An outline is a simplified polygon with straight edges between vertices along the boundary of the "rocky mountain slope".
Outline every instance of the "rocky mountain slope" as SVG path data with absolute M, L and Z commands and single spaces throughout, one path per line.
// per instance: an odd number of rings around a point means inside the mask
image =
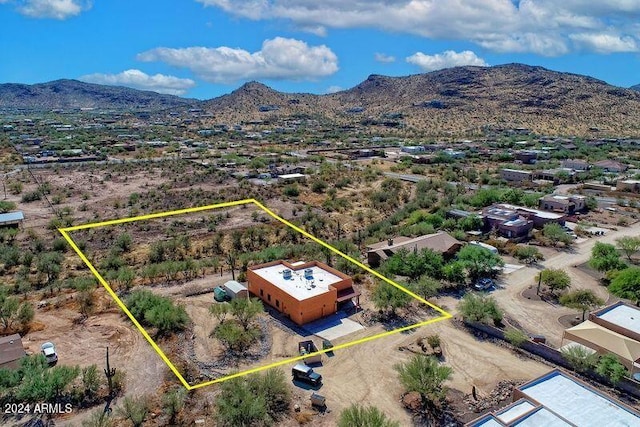
M 109 86 L 86 83 L 75 80 L 57 80 L 51 82 L 31 85 L 21 84 L 0 84 L 0 108 L 19 108 L 39 110 L 52 109 L 87 108 L 116 109 L 163 109 L 193 105 L 196 101 L 169 95 L 165 95 L 154 92 L 137 90 L 125 87 Z

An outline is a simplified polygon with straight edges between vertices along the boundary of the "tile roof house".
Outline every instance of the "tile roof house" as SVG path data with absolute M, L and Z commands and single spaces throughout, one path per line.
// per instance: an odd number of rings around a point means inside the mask
M 423 249 L 430 249 L 447 257 L 453 256 L 462 246 L 462 243 L 445 232 L 437 232 L 439 233 L 430 234 L 412 238 L 402 236 L 383 242 L 372 244 L 367 247 L 367 258 L 370 266 L 376 266 L 402 249 L 410 251 L 419 251 Z
M 13 334 L 13 335 L 2 337 L 0 339 L 0 368 L 15 369 L 19 367 L 20 359 L 26 355 L 21 338 L 19 334 Z

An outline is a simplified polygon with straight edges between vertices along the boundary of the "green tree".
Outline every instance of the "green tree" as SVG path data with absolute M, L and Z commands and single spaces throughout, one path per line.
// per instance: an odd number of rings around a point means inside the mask
M 605 272 L 624 269 L 626 265 L 620 258 L 620 256 L 614 245 L 598 242 L 596 242 L 592 249 L 592 254 L 589 263 L 591 267 L 601 272 Z
M 627 368 L 621 363 L 616 355 L 610 353 L 601 357 L 598 362 L 596 366 L 596 372 L 601 375 L 609 379 L 613 384 L 617 384 L 619 382 L 629 374 Z
M 629 261 L 631 261 L 631 257 L 640 250 L 640 237 L 624 236 L 623 237 L 616 239 L 616 245 L 617 249 L 626 255 Z
M 61 270 L 61 266 L 64 259 L 63 255 L 58 252 L 46 252 L 38 257 L 37 266 L 37 271 L 46 276 L 46 284 L 50 284 L 57 279 L 59 275 Z
M 442 270 L 443 278 L 450 283 L 464 285 L 466 280 L 465 265 L 462 261 L 454 261 L 448 263 L 444 265 Z
M 173 332 L 183 330 L 189 322 L 189 318 L 184 307 L 176 305 L 168 298 L 156 295 L 147 290 L 136 290 L 130 294 L 126 300 L 126 304 L 132 314 L 141 322 L 158 329 L 158 335 L 164 335 Z
M 453 371 L 450 367 L 441 365 L 434 356 L 415 355 L 412 359 L 405 363 L 398 364 L 393 367 L 398 372 L 400 381 L 406 390 L 410 392 L 416 392 L 420 394 L 424 408 L 428 401 L 439 402 L 446 396 L 446 388 L 442 385 L 452 375 Z
M 425 299 L 431 298 L 436 296 L 442 287 L 442 283 L 438 280 L 432 278 L 426 275 L 422 275 L 417 282 L 411 284 L 409 287 L 413 292 Z
M 561 351 L 562 355 L 577 372 L 585 372 L 595 367 L 598 360 L 598 355 L 594 351 L 580 345 L 574 345 L 567 348 L 563 348 Z
M 527 264 L 531 264 L 535 263 L 544 259 L 544 257 L 536 247 L 532 246 L 518 246 L 515 251 L 513 256 L 518 259 Z
M 611 282 L 608 288 L 611 293 L 621 298 L 625 298 L 637 301 L 636 302 L 640 301 L 640 268 L 636 267 L 629 267 L 617 273 Z
M 0 321 L 5 331 L 13 327 L 13 326 L 17 321 L 22 329 L 23 329 L 33 320 L 34 312 L 32 305 L 28 301 L 20 302 L 18 297 L 9 296 L 5 287 L 0 287 Z
M 128 420 L 132 423 L 133 427 L 141 427 L 143 424 L 149 412 L 149 406 L 146 397 L 133 398 L 127 395 L 122 401 L 121 406 L 118 407 L 116 411 L 118 415 L 126 420 Z
M 467 292 L 458 305 L 458 309 L 465 320 L 473 322 L 487 322 L 490 318 L 495 324 L 499 324 L 503 318 L 503 313 L 494 298 L 488 295 L 474 293 L 472 292 Z
M 373 292 L 372 298 L 374 305 L 377 309 L 385 312 L 388 310 L 392 316 L 396 314 L 396 310 L 409 304 L 411 297 L 405 292 L 385 282 L 378 282 Z
M 551 222 L 544 225 L 542 231 L 543 236 L 550 240 L 551 240 L 553 246 L 557 246 L 558 243 L 562 243 L 566 246 L 571 245 L 574 241 L 571 235 L 570 235 L 564 230 L 560 224 Z
M 256 395 L 249 385 L 245 378 L 240 377 L 223 382 L 220 387 L 220 392 L 215 401 L 217 411 L 215 417 L 219 425 L 223 427 L 242 427 L 260 426 L 266 424 L 268 420 L 267 408 L 265 396 Z
M 243 298 L 236 298 L 231 301 L 229 305 L 229 311 L 231 315 L 235 317 L 235 318 L 245 331 L 248 331 L 250 324 L 258 315 L 264 311 L 264 308 L 261 301 L 256 298 L 247 299 Z
M 543 269 L 538 275 L 538 282 L 545 285 L 550 289 L 551 293 L 555 295 L 556 291 L 568 289 L 571 285 L 571 279 L 565 271 L 558 269 Z
M 221 303 L 214 303 L 209 307 L 209 311 L 217 320 L 219 324 L 224 323 L 225 319 L 230 312 L 230 308 L 229 304 Z
M 272 421 L 275 421 L 282 417 L 282 415 L 288 411 L 291 400 L 291 395 L 287 377 L 282 369 L 271 369 L 266 371 L 261 375 L 248 376 L 247 379 L 249 386 L 255 395 L 264 397 L 267 414 Z
M 472 281 L 476 280 L 479 278 L 494 275 L 497 268 L 504 266 L 504 262 L 500 256 L 487 249 L 477 245 L 467 245 L 459 251 L 457 259 L 464 264 Z
M 399 423 L 388 419 L 384 413 L 377 408 L 372 406 L 365 407 L 357 404 L 353 404 L 341 412 L 338 421 L 338 427 L 400 427 Z
M 562 305 L 582 311 L 582 320 L 584 321 L 587 310 L 595 308 L 604 304 L 604 301 L 595 295 L 592 290 L 584 289 L 580 289 L 565 294 L 560 297 L 559 301 Z

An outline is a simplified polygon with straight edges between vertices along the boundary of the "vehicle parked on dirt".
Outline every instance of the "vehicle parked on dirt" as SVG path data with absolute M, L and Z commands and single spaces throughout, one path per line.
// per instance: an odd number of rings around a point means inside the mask
M 319 374 L 313 371 L 313 369 L 305 364 L 300 363 L 293 366 L 292 371 L 293 379 L 300 381 L 305 382 L 313 386 L 319 386 L 322 381 L 322 376 Z
M 494 287 L 495 284 L 492 279 L 488 278 L 481 278 L 477 280 L 473 286 L 475 290 L 481 291 L 490 289 L 490 288 Z
M 42 353 L 47 361 L 50 365 L 54 364 L 58 361 L 58 357 L 54 344 L 50 342 L 45 342 L 47 343 L 42 344 L 41 349 Z

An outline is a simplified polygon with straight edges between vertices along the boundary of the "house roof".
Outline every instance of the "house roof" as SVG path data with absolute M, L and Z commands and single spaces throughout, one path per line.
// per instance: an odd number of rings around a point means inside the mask
M 566 330 L 564 334 L 566 338 L 583 344 L 592 343 L 611 352 L 628 361 L 632 364 L 640 359 L 640 342 L 634 340 L 625 336 L 610 330 L 591 321 L 588 320 L 576 326 Z
M 20 221 L 24 220 L 24 216 L 22 211 L 15 211 L 17 212 L 12 212 L 1 214 L 0 215 L 0 224 L 13 222 Z
M 435 252 L 442 253 L 449 251 L 454 245 L 462 245 L 462 243 L 445 232 L 439 232 L 433 234 L 425 235 L 414 238 L 401 237 L 393 240 L 393 244 L 389 246 L 388 242 L 381 242 L 367 246 L 368 252 L 387 251 L 394 253 L 402 249 L 413 250 L 431 249 Z
M 0 338 L 0 365 L 12 362 L 21 358 L 25 356 L 26 354 L 19 334 L 15 334 Z
M 595 317 L 611 323 L 629 331 L 640 334 L 640 309 L 626 304 L 621 301 L 594 313 Z

